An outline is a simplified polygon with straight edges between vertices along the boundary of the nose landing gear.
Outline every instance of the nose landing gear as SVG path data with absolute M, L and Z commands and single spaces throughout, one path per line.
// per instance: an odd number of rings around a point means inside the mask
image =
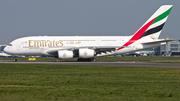
M 17 62 L 16 56 L 14 56 L 14 58 L 13 62 Z

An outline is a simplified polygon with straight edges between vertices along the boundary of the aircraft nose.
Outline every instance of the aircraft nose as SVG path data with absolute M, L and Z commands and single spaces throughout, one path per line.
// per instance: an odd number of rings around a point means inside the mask
M 4 52 L 7 53 L 9 53 L 11 51 L 11 47 L 7 46 L 4 48 Z
M 8 51 L 7 46 L 4 48 L 4 52 L 6 53 Z

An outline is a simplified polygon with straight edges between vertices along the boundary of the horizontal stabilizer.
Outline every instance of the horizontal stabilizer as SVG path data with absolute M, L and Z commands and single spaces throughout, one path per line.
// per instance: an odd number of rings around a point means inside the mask
M 167 42 L 175 41 L 177 40 L 156 40 L 158 41 L 153 41 L 141 43 L 144 44 L 155 44 Z

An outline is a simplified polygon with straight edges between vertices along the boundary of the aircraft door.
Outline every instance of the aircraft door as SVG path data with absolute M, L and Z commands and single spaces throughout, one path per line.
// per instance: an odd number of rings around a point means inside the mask
M 101 39 L 99 38 L 96 39 L 97 45 L 100 45 L 101 41 Z
M 16 50 L 18 50 L 19 51 L 20 49 L 20 45 L 19 44 L 16 46 Z
M 119 38 L 116 39 L 117 45 L 121 45 L 121 39 Z

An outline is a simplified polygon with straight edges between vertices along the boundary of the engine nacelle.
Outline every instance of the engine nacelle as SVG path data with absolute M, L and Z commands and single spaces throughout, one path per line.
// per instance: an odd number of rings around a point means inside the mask
M 89 58 L 94 57 L 95 51 L 92 49 L 79 49 L 79 57 L 84 58 Z
M 63 50 L 62 51 L 58 51 L 58 58 L 63 59 L 68 59 L 73 58 L 73 51 Z

